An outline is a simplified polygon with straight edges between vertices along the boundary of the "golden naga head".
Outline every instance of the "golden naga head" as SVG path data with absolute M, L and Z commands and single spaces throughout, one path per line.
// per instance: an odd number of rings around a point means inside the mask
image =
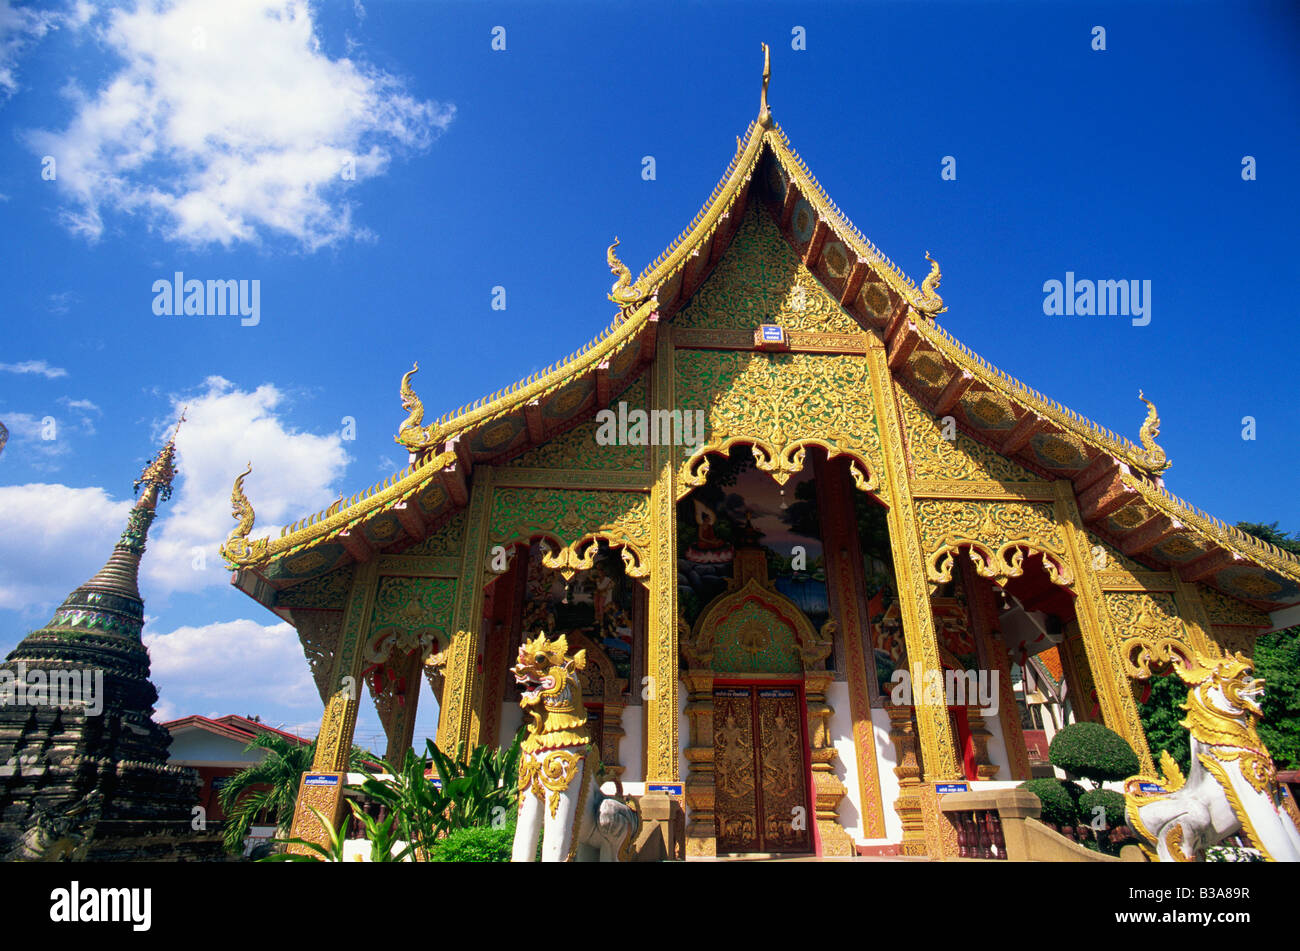
M 586 667 L 586 650 L 579 650 L 572 658 L 568 656 L 567 636 L 561 635 L 553 640 L 548 640 L 544 632 L 539 632 L 536 637 L 524 641 L 519 650 L 516 663 L 512 669 L 517 683 L 524 687 L 520 706 L 530 706 L 560 695 L 568 688 L 571 673 Z M 573 677 L 575 693 L 577 689 L 577 680 Z
M 1259 703 L 1265 691 L 1265 680 L 1253 676 L 1253 662 L 1239 652 L 1234 654 L 1212 659 L 1198 654 L 1195 663 L 1188 667 L 1174 665 L 1175 672 L 1193 691 L 1201 702 L 1221 715 L 1236 719 L 1248 716 L 1256 719 L 1263 715 Z M 1189 694 L 1189 705 L 1193 700 Z

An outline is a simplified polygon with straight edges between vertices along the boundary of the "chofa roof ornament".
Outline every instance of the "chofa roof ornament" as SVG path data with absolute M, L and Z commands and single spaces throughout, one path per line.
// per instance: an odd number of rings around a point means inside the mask
M 932 319 L 947 310 L 942 298 L 937 291 L 941 281 L 941 273 L 939 265 L 926 250 L 925 255 L 931 266 L 929 273 L 922 283 L 921 288 L 921 295 L 914 305 L 916 310 Z
M 233 565 L 254 562 L 260 559 L 267 547 L 267 539 L 263 538 L 250 541 L 248 537 L 255 523 L 255 512 L 243 490 L 243 481 L 252 471 L 251 460 L 243 473 L 236 477 L 231 494 L 232 517 L 237 518 L 237 524 L 221 548 L 222 555 Z
M 611 272 L 616 278 L 607 298 L 619 306 L 625 320 L 649 298 L 639 284 L 632 281 L 630 269 L 620 260 L 615 250 L 620 243 L 617 236 L 607 250 L 607 262 Z
M 1156 444 L 1155 438 L 1160 432 L 1160 420 L 1155 405 L 1139 390 L 1139 399 L 1147 405 L 1148 409 L 1147 415 L 1140 429 L 1139 436 L 1143 449 L 1140 455 L 1140 460 L 1150 472 L 1157 475 L 1167 470 L 1172 464 L 1163 449 Z

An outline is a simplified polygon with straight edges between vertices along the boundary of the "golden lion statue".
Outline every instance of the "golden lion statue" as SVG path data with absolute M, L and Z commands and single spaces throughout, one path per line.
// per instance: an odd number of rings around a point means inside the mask
M 1126 818 L 1146 856 L 1157 861 L 1198 861 L 1203 849 L 1241 831 L 1268 861 L 1300 861 L 1300 822 L 1294 803 L 1280 792 L 1273 763 L 1256 730 L 1265 681 L 1254 677 L 1251 660 L 1239 653 L 1213 659 L 1199 654 L 1188 668 L 1175 664 L 1175 672 L 1189 687 L 1187 702 L 1180 708 L 1188 713 L 1180 725 L 1190 731 L 1191 769 L 1186 780 L 1168 751 L 1161 752 L 1162 777 L 1135 776 L 1125 781 Z M 1144 783 L 1164 787 L 1162 792 L 1144 792 Z
M 570 658 L 564 634 L 550 642 L 542 632 L 521 645 L 513 672 L 524 691 L 519 702 L 528 719 L 526 738 L 522 741 L 519 771 L 519 810 L 511 861 L 532 861 L 536 855 L 538 835 L 543 833 L 542 861 L 619 861 L 632 842 L 638 825 L 635 811 L 618 799 L 604 796 L 597 781 L 598 762 L 590 742 L 581 684 L 576 672 L 586 667 L 585 649 Z

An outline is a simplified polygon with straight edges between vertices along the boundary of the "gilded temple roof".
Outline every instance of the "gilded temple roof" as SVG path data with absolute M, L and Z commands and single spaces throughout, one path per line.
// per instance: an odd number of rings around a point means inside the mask
M 545 369 L 427 423 L 416 389 L 418 364 L 401 379 L 398 396 L 407 415 L 394 439 L 411 453 L 412 463 L 382 482 L 284 528 L 278 537 L 251 539 L 252 509 L 238 480 L 232 502 L 240 523 L 221 550 L 232 567 L 252 570 L 273 586 L 322 573 L 395 543 L 449 517 L 467 502 L 470 473 L 476 463 L 501 464 L 550 439 L 608 405 L 638 379 L 653 360 L 659 328 L 669 324 L 705 282 L 737 234 L 749 206 L 761 205 L 821 286 L 861 328 L 886 342 L 895 379 L 934 416 L 954 415 L 960 427 L 995 450 L 1048 479 L 1071 479 L 1086 523 L 1125 552 L 1180 571 L 1185 581 L 1201 581 L 1272 610 L 1300 602 L 1300 559 L 1218 520 L 1168 492 L 1161 478 L 1170 463 L 1156 443 L 1160 421 L 1150 400 L 1138 444 L 1087 419 L 1026 385 L 970 351 L 937 322 L 945 308 L 938 291 L 942 273 L 934 260 L 919 285 L 870 242 L 826 195 L 766 107 L 766 81 L 759 117 L 751 123 L 707 201 L 677 238 L 634 279 L 611 245 L 606 260 L 616 280 L 608 296 L 615 311 L 608 325 L 587 344 Z

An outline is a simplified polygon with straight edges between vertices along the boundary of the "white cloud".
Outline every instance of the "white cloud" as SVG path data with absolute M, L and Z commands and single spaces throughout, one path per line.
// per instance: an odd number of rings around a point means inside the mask
M 281 525 L 328 505 L 340 495 L 333 486 L 350 460 L 338 433 L 321 436 L 295 431 L 284 423 L 276 411 L 283 409 L 286 397 L 273 385 L 265 384 L 252 391 L 242 391 L 221 377 L 210 377 L 197 395 L 172 397 L 176 416 L 183 407 L 187 417 L 177 436 L 179 474 L 174 498 L 160 507 L 161 515 L 151 534 L 151 552 L 142 565 L 145 576 L 164 591 L 192 590 L 229 581 L 217 550 L 235 524 L 230 514 L 230 497 L 233 480 L 251 459 L 255 468 L 243 485 L 258 517 L 253 535 L 263 535 L 270 527 L 276 535 Z M 197 553 L 202 552 L 205 566 L 194 568 Z
M 305 0 L 183 0 L 167 5 L 145 0 L 134 9 L 113 11 L 100 38 L 120 55 L 125 65 L 96 92 L 69 91 L 77 112 L 66 130 L 29 132 L 27 142 L 36 152 L 57 157 L 59 185 L 70 204 L 62 218 L 72 230 L 95 240 L 102 232 L 104 211 L 144 214 L 171 239 L 193 245 L 255 242 L 267 234 L 286 236 L 313 250 L 349 237 L 365 238 L 369 232 L 353 224 L 351 204 L 344 198 L 349 184 L 383 174 L 396 150 L 423 150 L 451 121 L 455 108 L 411 96 L 397 77 L 359 61 L 326 57 L 315 34 L 311 8 Z M 344 178 L 345 162 L 352 162 L 353 180 Z
M 47 301 L 47 310 L 52 314 L 63 315 L 69 312 L 73 304 L 79 302 L 80 298 L 75 292 L 67 291 L 49 294 Z
M 75 586 L 90 578 L 107 560 L 125 525 L 131 502 L 114 500 L 102 488 L 74 488 L 59 484 L 0 485 L 0 522 L 5 528 L 0 534 L 0 608 L 17 610 L 39 624 Z
M 264 625 L 248 618 L 196 626 L 183 626 L 167 633 L 150 633 L 147 628 L 143 640 L 150 653 L 151 679 L 161 694 L 155 718 L 164 721 L 196 713 L 212 715 L 260 713 L 269 709 L 297 708 L 299 716 L 320 706 L 320 700 L 295 629 L 286 622 Z
M 0 102 L 11 96 L 19 89 L 16 69 L 18 61 L 29 47 L 65 20 L 64 14 L 54 11 L 38 11 L 25 6 L 15 7 L 7 0 L 0 0 Z
M 5 411 L 0 417 L 10 434 L 4 457 L 7 461 L 20 460 L 36 472 L 49 473 L 57 472 L 61 466 L 60 461 L 72 452 L 72 443 L 61 435 L 66 433 L 66 427 L 54 416 L 37 417 L 31 414 Z
M 50 379 L 67 376 L 67 370 L 57 367 L 51 367 L 45 360 L 31 360 L 18 363 L 0 363 L 0 371 L 21 374 L 38 374 Z

